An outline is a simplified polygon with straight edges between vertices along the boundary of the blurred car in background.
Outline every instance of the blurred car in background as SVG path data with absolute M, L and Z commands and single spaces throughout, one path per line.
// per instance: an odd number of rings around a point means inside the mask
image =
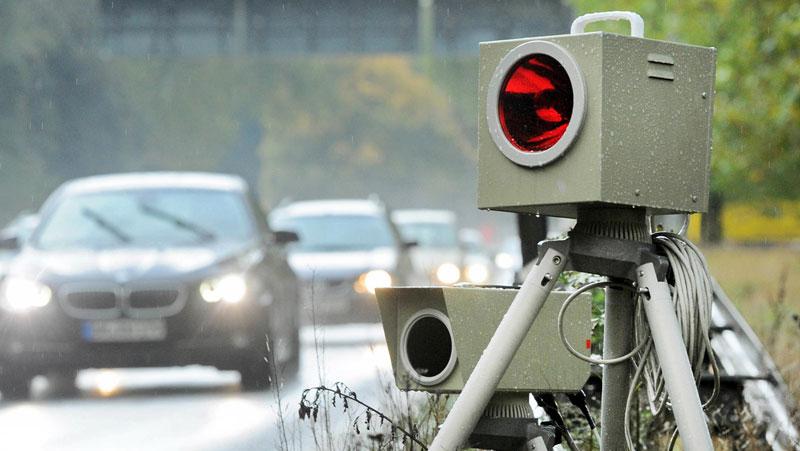
M 493 282 L 499 285 L 514 285 L 517 281 L 517 276 L 523 265 L 520 237 L 516 236 L 509 236 L 502 241 L 494 257 L 494 264 L 497 269 L 496 277 Z
M 0 389 L 4 398 L 27 397 L 32 376 L 41 374 L 74 381 L 77 369 L 202 364 L 240 371 L 244 388 L 266 387 L 270 373 L 263 359 L 267 352 L 265 337 L 270 338 L 271 359 L 288 374 L 297 367 L 299 352 L 297 282 L 285 258 L 284 245 L 297 239 L 296 233 L 271 231 L 247 186 L 239 177 L 196 173 L 135 173 L 92 177 L 66 182 L 48 198 L 41 210 L 41 221 L 13 260 L 0 288 Z
M 520 237 L 517 235 L 511 235 L 502 240 L 496 250 L 494 257 L 494 265 L 497 270 L 493 283 L 500 285 L 513 285 L 522 283 L 521 276 L 524 267 L 532 263 L 524 261 Z M 575 220 L 571 219 L 554 217 L 544 217 L 544 229 L 539 231 L 543 233 L 540 239 L 564 239 L 575 224 Z M 527 258 L 535 258 L 535 252 Z M 536 240 L 531 241 L 533 244 Z
M 414 209 L 392 211 L 392 218 L 406 240 L 418 244 L 410 252 L 415 265 L 423 270 L 429 277 L 429 283 L 436 285 L 451 285 L 461 282 L 476 284 L 484 284 L 490 280 L 489 265 L 479 259 L 472 258 L 459 244 L 456 214 L 448 210 Z
M 29 238 L 39 221 L 39 215 L 25 210 L 19 214 L 0 230 L 0 280 L 4 277 L 7 271 L 9 263 L 18 252 L 23 243 Z
M 320 200 L 296 202 L 274 209 L 270 216 L 270 223 L 273 228 L 296 231 L 301 240 L 289 248 L 289 264 L 304 283 L 303 296 L 303 308 L 313 321 L 338 322 L 375 322 L 380 319 L 374 293 L 376 288 L 392 286 L 424 283 L 424 276 L 413 267 L 408 250 L 414 244 L 405 241 L 391 220 L 387 209 L 380 201 L 372 199 Z
M 469 228 L 461 228 L 458 233 L 459 242 L 463 253 L 463 264 L 467 273 L 471 272 L 476 273 L 472 278 L 477 279 L 479 275 L 486 274 L 483 284 L 495 284 L 499 282 L 496 279 L 498 275 L 497 269 L 494 265 L 492 254 L 487 245 L 481 232 L 475 229 Z M 466 281 L 471 281 L 468 277 Z M 470 282 L 477 284 L 479 282 Z

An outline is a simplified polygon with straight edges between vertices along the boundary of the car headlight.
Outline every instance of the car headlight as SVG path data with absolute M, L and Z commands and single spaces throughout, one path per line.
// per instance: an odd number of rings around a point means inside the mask
M 500 268 L 506 270 L 511 269 L 514 265 L 514 257 L 510 253 L 504 252 L 500 252 L 495 257 L 495 265 Z
M 18 312 L 26 311 L 35 308 L 44 307 L 50 302 L 52 295 L 51 289 L 47 286 L 37 281 L 30 279 L 18 277 L 9 277 L 2 283 L 2 305 L 8 310 Z
M 386 288 L 392 286 L 392 277 L 386 270 L 372 270 L 360 275 L 354 284 L 355 291 L 361 293 L 369 292 L 370 294 L 374 294 L 377 288 Z
M 461 272 L 458 266 L 452 263 L 442 263 L 437 269 L 435 274 L 438 281 L 443 284 L 447 285 L 451 285 L 456 283 L 460 280 L 461 276 Z
M 482 284 L 486 282 L 489 277 L 489 271 L 487 265 L 480 263 L 474 263 L 467 266 L 465 273 L 466 278 L 470 283 L 477 284 Z
M 202 299 L 209 303 L 217 303 L 221 301 L 226 303 L 235 304 L 241 302 L 245 297 L 247 293 L 247 284 L 245 278 L 242 274 L 228 274 L 223 276 L 218 277 L 207 280 L 201 283 L 199 290 Z

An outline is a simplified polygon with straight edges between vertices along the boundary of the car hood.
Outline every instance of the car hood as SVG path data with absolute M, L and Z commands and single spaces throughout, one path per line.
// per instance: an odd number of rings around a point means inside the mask
M 378 248 L 374 250 L 338 252 L 294 252 L 289 255 L 289 264 L 297 275 L 302 279 L 321 278 L 326 279 L 352 277 L 373 269 L 394 270 L 398 259 L 397 251 L 393 248 Z
M 179 280 L 201 277 L 211 271 L 222 269 L 226 266 L 233 268 L 241 268 L 245 260 L 252 258 L 254 253 L 258 253 L 257 247 L 253 245 L 222 243 L 203 247 L 149 248 L 124 248 L 104 250 L 87 250 L 47 251 L 29 248 L 20 253 L 9 266 L 8 274 L 34 277 L 43 282 L 57 284 L 65 282 L 84 281 L 108 281 L 118 283 L 134 282 L 138 280 L 156 280 L 160 279 Z

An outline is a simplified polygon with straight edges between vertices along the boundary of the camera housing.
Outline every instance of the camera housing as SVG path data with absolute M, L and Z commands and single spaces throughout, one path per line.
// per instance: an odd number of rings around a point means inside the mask
M 602 32 L 585 33 L 480 43 L 478 208 L 576 218 L 579 207 L 612 205 L 646 208 L 648 214 L 705 212 L 708 203 L 712 113 L 714 97 L 715 49 Z
M 401 389 L 442 393 L 459 393 L 469 377 L 517 292 L 515 288 L 459 287 L 401 287 L 376 290 L 383 326 L 397 386 Z M 590 365 L 566 352 L 558 335 L 557 322 L 558 312 L 569 294 L 565 292 L 551 292 L 540 313 L 497 387 L 497 392 L 569 392 L 581 389 L 589 377 Z M 583 294 L 581 299 L 577 299 L 564 314 L 564 331 L 571 345 L 588 355 L 591 341 L 591 304 L 588 294 Z

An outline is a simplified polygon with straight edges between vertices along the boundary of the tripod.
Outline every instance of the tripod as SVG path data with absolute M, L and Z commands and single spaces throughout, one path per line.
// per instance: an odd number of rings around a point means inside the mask
M 643 298 L 643 306 L 682 442 L 694 450 L 713 450 L 712 444 L 678 322 L 672 304 L 669 286 L 666 279 L 669 267 L 666 259 L 657 254 L 649 236 L 644 209 L 600 207 L 586 207 L 578 209 L 578 222 L 566 240 L 540 242 L 538 260 L 526 277 L 516 296 L 429 449 L 439 451 L 456 449 L 467 441 L 523 339 L 527 334 L 559 276 L 566 268 L 636 283 Z M 630 387 L 631 365 L 627 361 L 604 366 L 601 413 L 601 449 L 608 451 L 625 449 L 623 412 Z M 634 298 L 623 291 L 608 287 L 606 297 L 606 316 L 603 353 L 606 360 L 631 352 L 634 308 Z

